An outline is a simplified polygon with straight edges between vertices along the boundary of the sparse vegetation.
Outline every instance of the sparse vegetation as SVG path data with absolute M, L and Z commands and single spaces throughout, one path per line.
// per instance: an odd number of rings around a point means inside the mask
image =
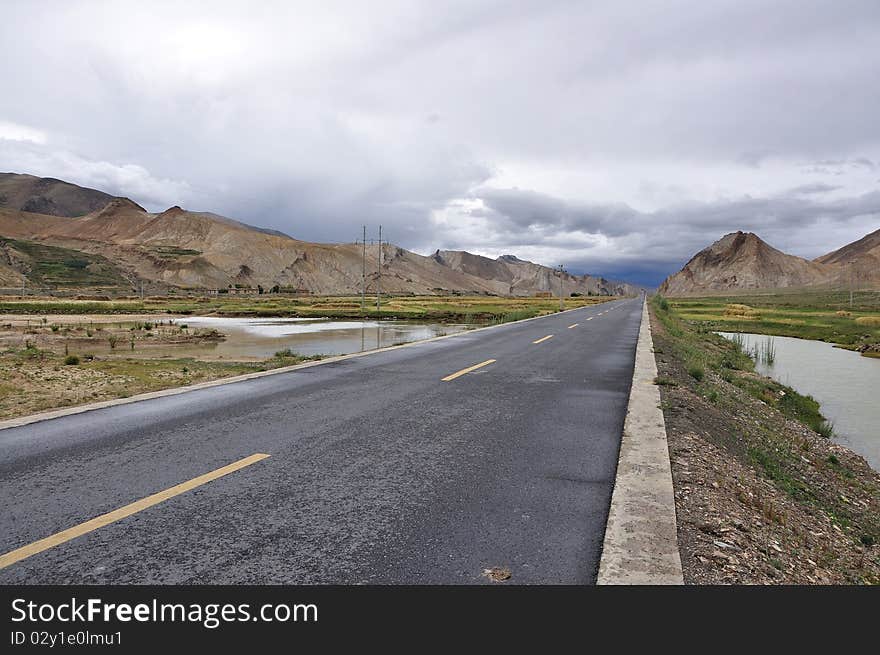
M 285 366 L 300 362 L 309 361 L 316 361 L 324 358 L 324 355 L 303 355 L 294 351 L 290 347 L 282 350 L 276 351 L 273 357 L 277 360 L 285 360 L 284 364 Z M 288 360 L 296 360 L 292 362 Z
M 705 371 L 702 364 L 696 362 L 692 362 L 688 364 L 687 371 L 690 376 L 699 382 L 703 380 L 705 373 Z
M 104 287 L 129 288 L 129 283 L 117 268 L 107 259 L 99 255 L 93 255 L 80 251 L 29 241 L 0 237 L 0 247 L 6 247 L 18 252 L 29 265 L 28 278 L 31 285 L 55 288 L 69 288 Z

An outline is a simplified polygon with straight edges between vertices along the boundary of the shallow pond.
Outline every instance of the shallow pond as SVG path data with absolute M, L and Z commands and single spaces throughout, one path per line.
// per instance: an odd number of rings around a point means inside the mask
M 472 326 L 395 321 L 375 321 L 281 318 L 188 317 L 175 320 L 176 325 L 186 325 L 188 329 L 215 329 L 227 336 L 220 342 L 172 347 L 175 356 L 196 356 L 200 358 L 239 360 L 265 359 L 284 349 L 307 355 L 323 354 L 332 355 L 353 353 L 460 332 Z
M 752 350 L 756 345 L 760 350 L 771 338 L 775 353 L 773 365 L 756 361 L 756 368 L 759 372 L 793 388 L 803 394 L 811 395 L 820 403 L 822 414 L 834 424 L 835 440 L 864 456 L 874 469 L 880 470 L 880 359 L 863 357 L 854 352 L 838 348 L 824 342 L 785 337 L 750 334 L 742 334 L 744 350 Z M 721 332 L 722 337 L 733 338 L 734 334 Z

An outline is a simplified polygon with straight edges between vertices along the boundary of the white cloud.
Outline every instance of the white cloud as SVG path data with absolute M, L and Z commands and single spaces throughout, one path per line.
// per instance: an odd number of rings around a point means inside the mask
M 105 161 L 91 161 L 69 152 L 48 149 L 34 144 L 0 140 L 0 170 L 11 172 L 23 172 L 39 176 L 54 177 L 87 187 L 102 190 L 113 195 L 130 197 L 149 209 L 158 210 L 186 201 L 191 195 L 191 190 L 187 182 L 155 177 L 143 167 L 136 164 L 117 164 Z
M 48 140 L 46 133 L 31 127 L 7 121 L 0 120 L 0 140 L 19 141 L 29 142 L 39 144 L 45 144 Z

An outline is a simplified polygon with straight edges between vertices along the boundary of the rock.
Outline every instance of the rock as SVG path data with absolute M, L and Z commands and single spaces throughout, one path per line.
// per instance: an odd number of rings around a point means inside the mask
M 482 573 L 482 577 L 486 577 L 495 582 L 505 581 L 511 578 L 512 575 L 510 569 L 506 567 L 491 567 L 493 568 L 484 569 Z

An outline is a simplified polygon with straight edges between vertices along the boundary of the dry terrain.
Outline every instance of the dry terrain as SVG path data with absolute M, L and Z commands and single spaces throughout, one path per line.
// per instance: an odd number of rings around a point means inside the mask
M 666 304 L 656 301 L 652 307 L 652 326 L 673 474 L 680 547 L 687 584 L 880 584 L 880 474 L 869 467 L 862 457 L 831 441 L 817 402 L 754 372 L 753 362 L 729 341 L 686 323 Z
M 152 348 L 222 339 L 222 335 L 212 330 L 189 330 L 152 317 L 120 316 L 75 316 L 35 317 L 5 316 L 0 319 L 0 418 L 11 418 L 50 409 L 122 397 L 292 364 L 305 359 L 292 354 L 282 354 L 260 363 L 230 362 L 209 362 L 171 356 L 160 358 L 146 357 L 144 351 Z
M 692 257 L 680 271 L 668 277 L 658 289 L 661 294 L 671 296 L 685 296 L 741 293 L 772 289 L 880 289 L 880 229 L 858 240 L 812 261 L 784 253 L 774 248 L 752 233 L 737 232 L 726 235 Z
M 147 288 L 150 293 L 179 289 L 271 289 L 318 294 L 352 294 L 361 291 L 364 272 L 364 245 L 359 243 L 315 243 L 299 240 L 277 231 L 259 228 L 212 213 L 188 211 L 176 206 L 153 214 L 128 198 L 118 198 L 58 181 L 4 173 L 0 180 L 0 266 L 0 285 L 43 289 L 88 288 L 103 287 L 115 293 Z M 366 246 L 366 280 L 369 293 L 380 289 L 394 294 L 470 294 L 532 296 L 537 293 L 558 292 L 561 283 L 566 294 L 629 295 L 639 292 L 634 286 L 591 275 L 559 275 L 550 268 L 508 256 L 491 259 L 465 253 L 436 252 L 433 256 L 424 256 L 387 243 Z

